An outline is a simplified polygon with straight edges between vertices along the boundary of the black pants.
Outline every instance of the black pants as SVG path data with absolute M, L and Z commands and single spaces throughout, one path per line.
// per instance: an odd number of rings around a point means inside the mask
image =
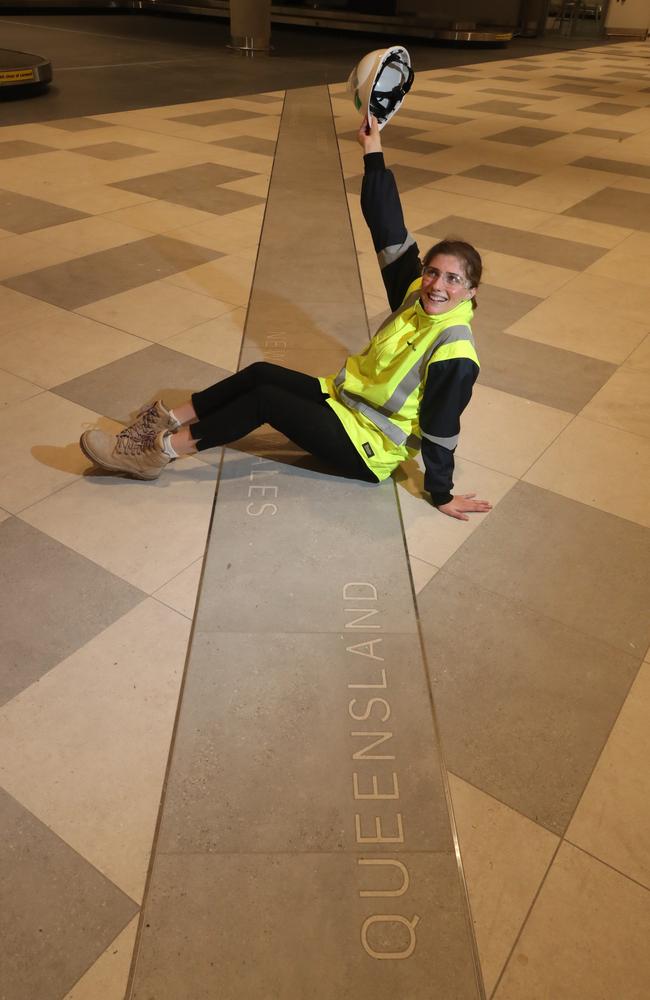
M 189 426 L 198 451 L 236 441 L 267 422 L 306 451 L 329 463 L 341 474 L 376 484 L 377 478 L 360 456 L 332 408 L 326 403 L 327 397 L 316 378 L 265 362 L 257 362 L 200 392 L 192 394 L 192 402 L 199 421 Z

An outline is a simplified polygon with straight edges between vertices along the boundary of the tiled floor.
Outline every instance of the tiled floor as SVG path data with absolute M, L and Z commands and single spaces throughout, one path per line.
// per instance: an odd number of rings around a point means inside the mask
M 615 47 L 469 65 L 466 72 L 422 71 L 398 118 L 384 133 L 387 158 L 399 177 L 407 221 L 423 246 L 452 231 L 476 241 L 487 264 L 474 327 L 484 368 L 457 449 L 457 487 L 492 499 L 494 512 L 463 524 L 445 518 L 421 500 L 422 472 L 415 462 L 396 478 L 485 985 L 494 1000 L 641 1000 L 647 995 L 650 918 L 650 828 L 648 774 L 650 387 L 650 109 L 648 44 L 629 42 Z M 193 389 L 236 369 L 284 94 L 269 93 L 6 127 L 0 135 L 0 387 L 9 453 L 0 487 L 3 676 L 0 739 L 3 838 L 0 853 L 11 902 L 0 918 L 8 953 L 3 991 L 14 1000 L 123 1000 L 146 878 L 214 494 L 214 467 L 196 458 L 177 465 L 157 483 L 136 485 L 91 472 L 75 441 L 85 426 L 114 427 L 142 403 L 162 394 L 172 405 Z M 360 152 L 351 135 L 358 119 L 338 83 L 330 89 L 370 325 L 387 311 L 358 202 Z M 328 349 L 318 331 L 318 302 L 305 302 L 305 364 L 320 364 Z M 297 875 L 313 890 L 338 877 L 335 859 Z M 205 862 L 177 861 L 190 887 L 206 877 Z M 250 860 L 245 875 L 265 898 L 265 868 Z M 434 886 L 449 875 L 427 867 L 420 884 Z M 235 603 L 211 610 L 234 628 Z M 297 599 L 305 614 L 316 615 L 307 587 Z M 223 888 L 224 873 L 208 873 Z

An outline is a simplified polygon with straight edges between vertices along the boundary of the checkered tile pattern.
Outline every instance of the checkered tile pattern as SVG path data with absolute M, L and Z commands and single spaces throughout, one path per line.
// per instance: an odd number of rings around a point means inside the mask
M 650 976 L 646 944 L 650 928 L 650 860 L 647 714 L 650 700 L 648 537 L 650 499 L 650 106 L 648 45 L 630 44 L 420 74 L 396 121 L 383 132 L 387 159 L 399 179 L 408 224 L 423 248 L 451 232 L 476 241 L 486 263 L 475 327 L 483 368 L 457 450 L 457 489 L 486 495 L 496 507 L 486 518 L 452 523 L 422 502 L 422 468 L 406 467 L 396 478 L 433 683 L 487 994 L 498 1000 L 586 995 L 618 1000 L 642 996 Z M 172 404 L 236 368 L 282 105 L 281 92 L 6 128 L 0 143 L 0 400 L 3 404 L 6 474 L 0 486 L 0 537 L 4 595 L 0 625 L 3 677 L 0 740 L 4 844 L 0 855 L 18 906 L 0 916 L 16 997 L 123 1000 L 213 500 L 214 470 L 198 458 L 176 464 L 166 479 L 135 490 L 118 478 L 93 474 L 75 442 L 84 427 L 117 428 L 142 403 L 161 395 Z M 330 88 L 369 319 L 375 325 L 387 310 L 374 255 L 358 206 L 361 155 L 353 137 L 358 121 L 341 84 Z

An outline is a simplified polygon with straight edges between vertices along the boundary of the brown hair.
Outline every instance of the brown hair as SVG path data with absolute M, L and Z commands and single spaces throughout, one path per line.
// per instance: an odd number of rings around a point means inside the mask
M 460 240 L 446 238 L 429 249 L 423 259 L 423 266 L 428 266 L 433 257 L 439 254 L 454 256 L 462 262 L 466 278 L 470 283 L 470 287 L 477 288 L 480 284 L 482 273 L 482 262 L 479 252 L 470 244 Z M 472 297 L 472 306 L 475 310 L 477 306 L 476 298 Z

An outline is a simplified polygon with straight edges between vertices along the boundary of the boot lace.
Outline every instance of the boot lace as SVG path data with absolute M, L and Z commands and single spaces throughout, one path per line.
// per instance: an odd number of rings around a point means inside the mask
M 125 428 L 117 435 L 118 441 L 123 440 L 138 441 L 144 436 L 151 434 L 158 416 L 157 404 L 155 402 L 150 405 L 141 409 L 135 422 L 130 426 Z M 132 452 L 123 452 L 126 453 L 134 453 Z
M 128 434 L 123 432 L 117 436 L 116 441 L 115 452 L 119 454 L 136 456 L 155 449 L 156 431 L 148 431 L 137 434 Z M 131 430 L 130 427 L 125 430 Z

